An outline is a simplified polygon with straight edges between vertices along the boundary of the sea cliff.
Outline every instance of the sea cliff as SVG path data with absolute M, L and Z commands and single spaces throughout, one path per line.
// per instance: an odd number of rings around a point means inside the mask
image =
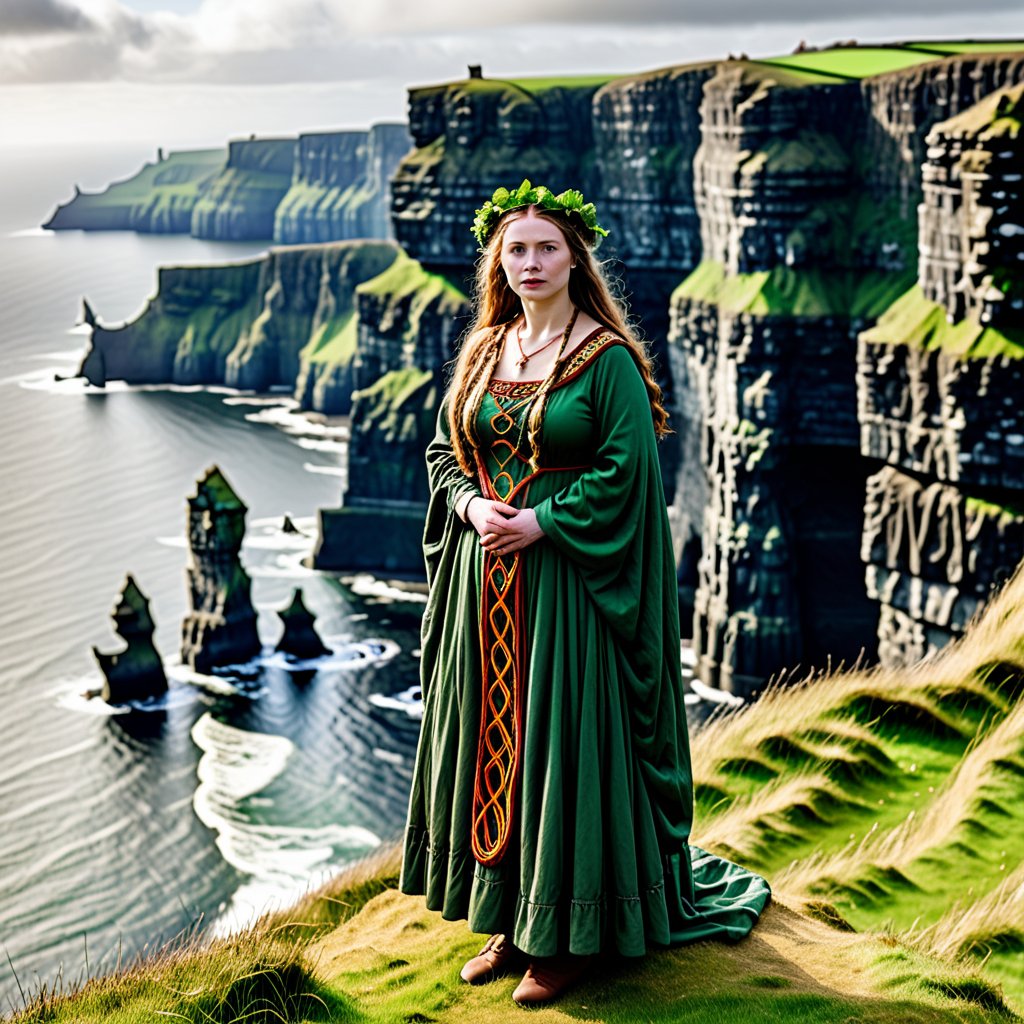
M 226 149 L 162 152 L 128 179 L 112 183 L 99 193 L 83 193 L 76 185 L 73 199 L 59 205 L 43 227 L 53 230 L 129 230 L 154 233 L 183 233 L 216 240 L 265 239 L 281 243 L 310 243 L 350 239 L 391 237 L 388 182 L 398 162 L 409 151 L 411 140 L 404 124 L 380 123 L 367 130 L 300 134 L 297 138 L 232 140 Z

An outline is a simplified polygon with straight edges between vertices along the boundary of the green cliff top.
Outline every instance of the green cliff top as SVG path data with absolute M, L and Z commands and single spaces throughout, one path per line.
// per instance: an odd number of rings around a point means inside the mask
M 1024 331 L 1002 331 L 989 327 L 985 327 L 970 319 L 964 319 L 954 324 L 948 321 L 945 308 L 925 296 L 919 285 L 915 284 L 895 301 L 874 326 L 860 335 L 861 340 L 870 343 L 907 346 L 928 351 L 940 350 L 963 359 L 998 357 L 1017 359 L 1024 358 Z
M 245 510 L 246 506 L 239 498 L 218 467 L 214 465 L 208 469 L 205 476 L 197 482 L 197 493 L 189 498 L 190 505 L 199 508 L 212 508 L 218 510 Z
M 186 194 L 198 194 L 200 186 L 212 180 L 226 164 L 227 150 L 223 148 L 217 149 L 174 151 L 170 153 L 161 161 L 144 164 L 140 170 L 128 178 L 113 182 L 99 193 L 82 193 L 75 199 L 79 202 L 86 200 L 92 204 L 122 204 L 151 196 L 154 192 L 176 192 Z
M 497 77 L 469 78 L 430 85 L 410 87 L 410 93 L 419 94 L 441 91 L 456 87 L 479 93 L 519 90 L 535 95 L 554 89 L 563 89 L 592 91 L 621 76 L 612 73 L 602 74 L 546 76 L 511 78 L 501 78 Z
M 907 48 L 925 50 L 939 55 L 948 56 L 969 53 L 1010 52 L 1024 51 L 1024 39 L 1004 39 L 1006 40 L 954 41 L 912 42 L 904 44 Z
M 758 63 L 782 67 L 795 72 L 807 72 L 847 79 L 861 79 L 898 70 L 935 60 L 936 55 L 900 46 L 858 46 L 854 47 L 838 47 L 825 50 L 800 52 L 778 57 L 760 59 Z

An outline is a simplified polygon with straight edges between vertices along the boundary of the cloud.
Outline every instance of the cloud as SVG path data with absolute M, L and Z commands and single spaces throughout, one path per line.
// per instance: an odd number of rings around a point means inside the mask
M 0 35 L 40 36 L 61 33 L 92 31 L 97 27 L 88 16 L 77 6 L 57 0 L 0 0 Z
M 1020 31 L 1014 21 L 1019 0 L 977 0 L 968 12 L 960 0 L 859 0 L 853 15 L 849 5 L 824 4 L 819 0 L 629 0 L 516 0 L 514 25 L 496 21 L 494 5 L 474 0 L 369 0 L 204 0 L 195 12 L 133 11 L 128 0 L 0 0 L 0 83 L 98 81 L 244 83 L 262 84 L 390 78 L 413 82 L 450 79 L 463 74 L 466 63 L 484 63 L 486 73 L 601 71 L 625 72 L 742 52 L 765 55 L 790 52 L 801 38 L 816 46 L 842 38 L 881 39 L 936 37 L 943 33 L 972 37 Z

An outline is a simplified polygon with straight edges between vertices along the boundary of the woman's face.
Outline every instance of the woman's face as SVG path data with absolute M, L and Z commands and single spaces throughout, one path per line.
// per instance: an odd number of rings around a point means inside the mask
M 560 227 L 548 219 L 537 215 L 534 207 L 528 207 L 524 214 L 516 216 L 504 233 L 501 252 L 502 267 L 512 290 L 523 299 L 550 299 L 568 288 L 571 267 L 573 259 L 569 245 Z

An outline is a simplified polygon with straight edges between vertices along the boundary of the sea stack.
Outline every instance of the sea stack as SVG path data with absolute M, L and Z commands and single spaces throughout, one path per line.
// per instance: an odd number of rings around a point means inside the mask
M 103 653 L 94 646 L 92 651 L 106 680 L 100 694 L 107 703 L 118 704 L 160 696 L 167 691 L 167 682 L 161 658 L 153 643 L 154 623 L 149 610 L 149 601 L 130 574 L 128 574 L 112 616 L 116 632 L 126 643 L 125 650 L 115 653 Z
M 284 632 L 277 646 L 277 650 L 304 660 L 329 654 L 330 650 L 323 644 L 315 630 L 315 616 L 305 606 L 302 597 L 301 589 L 296 588 L 289 606 L 278 613 L 284 624 Z
M 197 485 L 197 493 L 188 499 L 188 544 L 191 557 L 187 572 L 191 610 L 182 623 L 182 661 L 198 672 L 209 672 L 214 666 L 247 661 L 261 651 L 256 623 L 256 614 L 251 602 L 251 581 L 240 562 L 240 550 L 244 535 L 246 509 L 217 466 L 211 466 Z

